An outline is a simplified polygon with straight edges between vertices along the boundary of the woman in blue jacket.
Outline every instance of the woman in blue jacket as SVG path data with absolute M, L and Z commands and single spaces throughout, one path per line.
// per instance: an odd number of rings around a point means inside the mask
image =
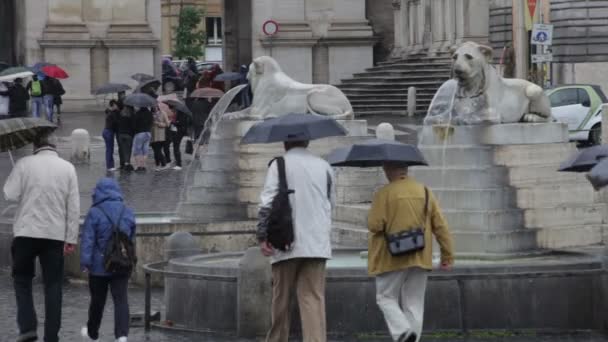
M 129 328 L 129 311 L 127 293 L 128 280 L 131 274 L 119 274 L 106 272 L 104 265 L 104 255 L 107 246 L 111 239 L 114 223 L 134 242 L 136 226 L 134 212 L 123 203 L 123 197 L 119 186 L 113 178 L 102 178 L 97 184 L 93 194 L 93 203 L 86 218 L 81 238 L 81 266 L 84 272 L 89 272 L 89 286 L 91 298 L 87 326 L 82 328 L 82 337 L 95 341 L 99 339 L 99 329 L 103 314 L 108 288 L 111 292 L 115 310 L 115 337 L 117 342 L 126 342 Z

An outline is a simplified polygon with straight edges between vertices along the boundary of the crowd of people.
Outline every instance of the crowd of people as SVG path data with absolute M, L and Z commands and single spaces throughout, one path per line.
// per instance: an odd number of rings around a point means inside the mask
M 0 83 L 0 118 L 27 117 L 28 102 L 31 98 L 31 113 L 33 117 L 40 118 L 44 109 L 47 120 L 53 122 L 55 112 L 57 116 L 59 122 L 61 113 L 62 97 L 65 93 L 63 86 L 58 79 L 46 76 L 33 75 L 31 81 L 24 87 L 22 78 L 16 78 L 12 83 L 8 82 L 4 82 Z

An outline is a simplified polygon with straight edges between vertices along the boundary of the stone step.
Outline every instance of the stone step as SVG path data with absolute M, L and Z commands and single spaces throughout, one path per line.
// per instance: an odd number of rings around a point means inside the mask
M 406 105 L 377 104 L 376 105 L 370 104 L 365 104 L 363 105 L 357 104 L 353 106 L 355 113 L 362 112 L 377 111 L 377 110 L 394 112 L 403 111 L 407 111 L 408 106 Z M 416 105 L 416 109 L 421 110 L 429 107 L 431 102 L 423 102 Z
M 429 165 L 438 167 L 440 166 L 447 165 L 455 167 L 485 167 L 493 165 L 493 150 L 491 147 L 478 145 L 460 145 L 432 146 L 424 146 L 424 141 L 422 141 L 420 145 L 420 149 Z
M 385 116 L 406 116 L 408 115 L 407 111 L 395 111 L 375 110 L 371 110 L 369 111 L 355 111 L 355 116 L 359 118 L 364 118 L 378 116 L 380 117 Z M 422 110 L 417 109 L 415 113 L 416 116 L 421 116 L 426 114 L 427 110 L 426 108 Z
M 385 88 L 379 89 L 373 86 L 353 85 L 349 84 L 344 86 L 340 85 L 337 86 L 346 94 L 354 94 L 373 95 L 377 94 L 382 95 L 396 95 L 407 96 L 408 88 L 410 87 L 397 86 L 390 88 Z M 427 92 L 435 92 L 438 87 L 434 84 L 420 84 L 416 86 L 418 90 Z
M 433 192 L 439 203 L 440 208 L 444 210 L 452 210 L 456 209 L 465 210 L 476 210 L 480 211 L 489 210 L 503 210 L 516 209 L 515 193 L 513 189 L 509 187 L 501 188 L 475 189 L 452 189 L 432 188 Z
M 539 229 L 537 238 L 539 247 L 552 249 L 577 247 L 584 246 L 597 245 L 607 242 L 603 240 L 603 232 L 608 226 L 604 225 L 578 225 L 574 226 L 564 226 Z
M 492 188 L 504 186 L 508 186 L 508 173 L 506 168 L 491 166 L 465 167 L 458 167 L 448 166 L 444 168 L 439 166 L 431 167 L 416 167 L 411 170 L 411 174 L 419 181 L 431 187 L 448 188 L 462 188 L 477 189 Z
M 349 100 L 354 107 L 368 106 L 379 107 L 379 108 L 396 106 L 400 108 L 403 107 L 407 108 L 408 101 L 407 98 L 383 99 L 384 100 L 372 99 L 365 99 L 353 98 Z M 416 103 L 419 105 L 423 104 L 430 105 L 431 99 L 417 99 Z
M 403 93 L 379 93 L 375 94 L 355 93 L 351 93 L 349 90 L 344 92 L 351 102 L 354 101 L 391 101 L 396 100 L 407 101 L 407 92 Z M 417 91 L 417 99 L 431 100 L 434 96 L 434 92 L 426 90 L 425 91 Z
M 528 188 L 518 189 L 516 192 L 516 202 L 518 207 L 524 209 L 548 208 L 568 204 L 568 205 L 587 204 L 594 204 L 596 200 L 597 195 L 591 185 L 583 183 L 578 184 L 566 184 L 544 185 Z
M 228 205 L 218 204 L 203 204 L 195 202 L 181 202 L 178 208 L 179 217 L 197 218 L 200 223 L 223 221 L 238 221 L 247 219 L 247 208 L 243 205 L 233 203 Z
M 193 186 L 214 187 L 221 186 L 229 190 L 238 189 L 239 183 L 239 176 L 237 172 L 227 172 L 223 170 L 218 170 L 216 171 L 201 171 L 197 172 L 194 176 L 193 182 Z
M 401 76 L 415 74 L 439 74 L 448 78 L 450 77 L 451 69 L 449 68 L 426 68 L 422 67 L 408 70 L 395 70 L 391 69 L 374 71 L 369 71 L 361 73 L 356 73 L 352 75 L 355 79 L 359 77 L 378 76 Z
M 555 163 L 551 165 L 532 165 L 516 167 L 510 167 L 508 172 L 509 176 L 509 181 L 511 185 L 520 188 L 535 187 L 539 185 L 546 184 L 582 183 L 586 182 L 585 175 L 581 173 L 559 172 L 556 171 L 558 167 Z
M 445 82 L 441 80 L 434 80 L 430 81 L 424 80 L 426 81 L 399 81 L 387 83 L 379 81 L 378 82 L 370 81 L 364 81 L 353 83 L 344 83 L 339 85 L 338 88 L 342 89 L 371 88 L 389 89 L 400 88 L 408 88 L 412 86 L 416 86 L 417 87 L 422 85 L 435 86 L 439 87 Z
M 504 145 L 496 147 L 495 156 L 496 163 L 500 165 L 511 166 L 534 165 L 543 165 L 555 163 L 560 163 L 578 151 L 574 143 L 562 142 L 559 143 L 538 144 L 530 145 Z
M 449 79 L 449 75 L 439 74 L 434 74 L 429 73 L 422 75 L 417 75 L 395 76 L 379 76 L 371 75 L 361 76 L 354 78 L 340 80 L 342 84 L 361 83 L 371 82 L 386 83 L 391 83 L 391 84 L 403 82 L 420 81 L 441 81 L 445 82 Z
M 573 226 L 598 225 L 603 223 L 603 213 L 606 208 L 606 204 L 599 204 L 577 205 L 565 204 L 557 206 L 544 208 L 536 208 L 524 210 L 524 222 L 526 227 L 541 228 L 551 228 L 567 226 Z
M 187 193 L 188 201 L 203 204 L 223 204 L 230 205 L 239 202 L 239 189 L 237 188 L 228 189 L 225 187 L 217 186 L 213 187 L 207 186 L 193 186 L 188 188 Z
M 450 67 L 450 63 L 433 62 L 423 63 L 407 62 L 409 63 L 396 63 L 380 65 L 370 68 L 366 69 L 366 71 L 370 71 L 393 70 L 408 70 L 422 68 L 434 68 L 445 69 L 446 67 Z
M 537 231 L 524 229 L 501 232 L 488 232 L 480 231 L 476 232 L 464 231 L 459 231 L 455 230 L 451 231 L 453 235 L 455 250 L 460 253 L 472 254 L 505 253 L 514 253 L 529 250 L 533 250 L 537 249 Z

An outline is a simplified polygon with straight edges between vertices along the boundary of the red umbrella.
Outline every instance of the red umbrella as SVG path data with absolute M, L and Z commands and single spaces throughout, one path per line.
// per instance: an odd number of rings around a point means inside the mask
M 50 66 L 46 66 L 41 69 L 44 74 L 50 77 L 60 79 L 65 79 L 69 77 L 69 76 L 66 71 L 59 67 L 60 66 L 52 65 L 48 65 Z
M 225 93 L 220 90 L 216 89 L 207 87 L 208 88 L 201 88 L 194 90 L 190 96 L 190 97 L 197 98 L 219 98 L 223 96 L 224 94 Z

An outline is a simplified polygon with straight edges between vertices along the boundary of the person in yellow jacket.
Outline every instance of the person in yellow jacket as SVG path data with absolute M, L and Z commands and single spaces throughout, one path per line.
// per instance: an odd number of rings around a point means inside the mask
M 398 164 L 384 163 L 384 171 L 390 183 L 382 188 L 375 194 L 368 218 L 369 237 L 368 270 L 370 275 L 376 276 L 377 303 L 383 313 L 393 340 L 401 342 L 414 342 L 419 340 L 422 329 L 425 293 L 428 273 L 432 268 L 432 235 L 436 237 L 441 250 L 441 270 L 450 271 L 453 263 L 453 242 L 447 224 L 431 191 L 425 191 L 425 186 L 408 176 L 408 168 Z M 419 227 L 424 228 L 425 245 L 424 249 L 401 256 L 391 256 L 384 236 Z M 428 197 L 427 211 L 425 214 L 425 206 L 427 193 Z

